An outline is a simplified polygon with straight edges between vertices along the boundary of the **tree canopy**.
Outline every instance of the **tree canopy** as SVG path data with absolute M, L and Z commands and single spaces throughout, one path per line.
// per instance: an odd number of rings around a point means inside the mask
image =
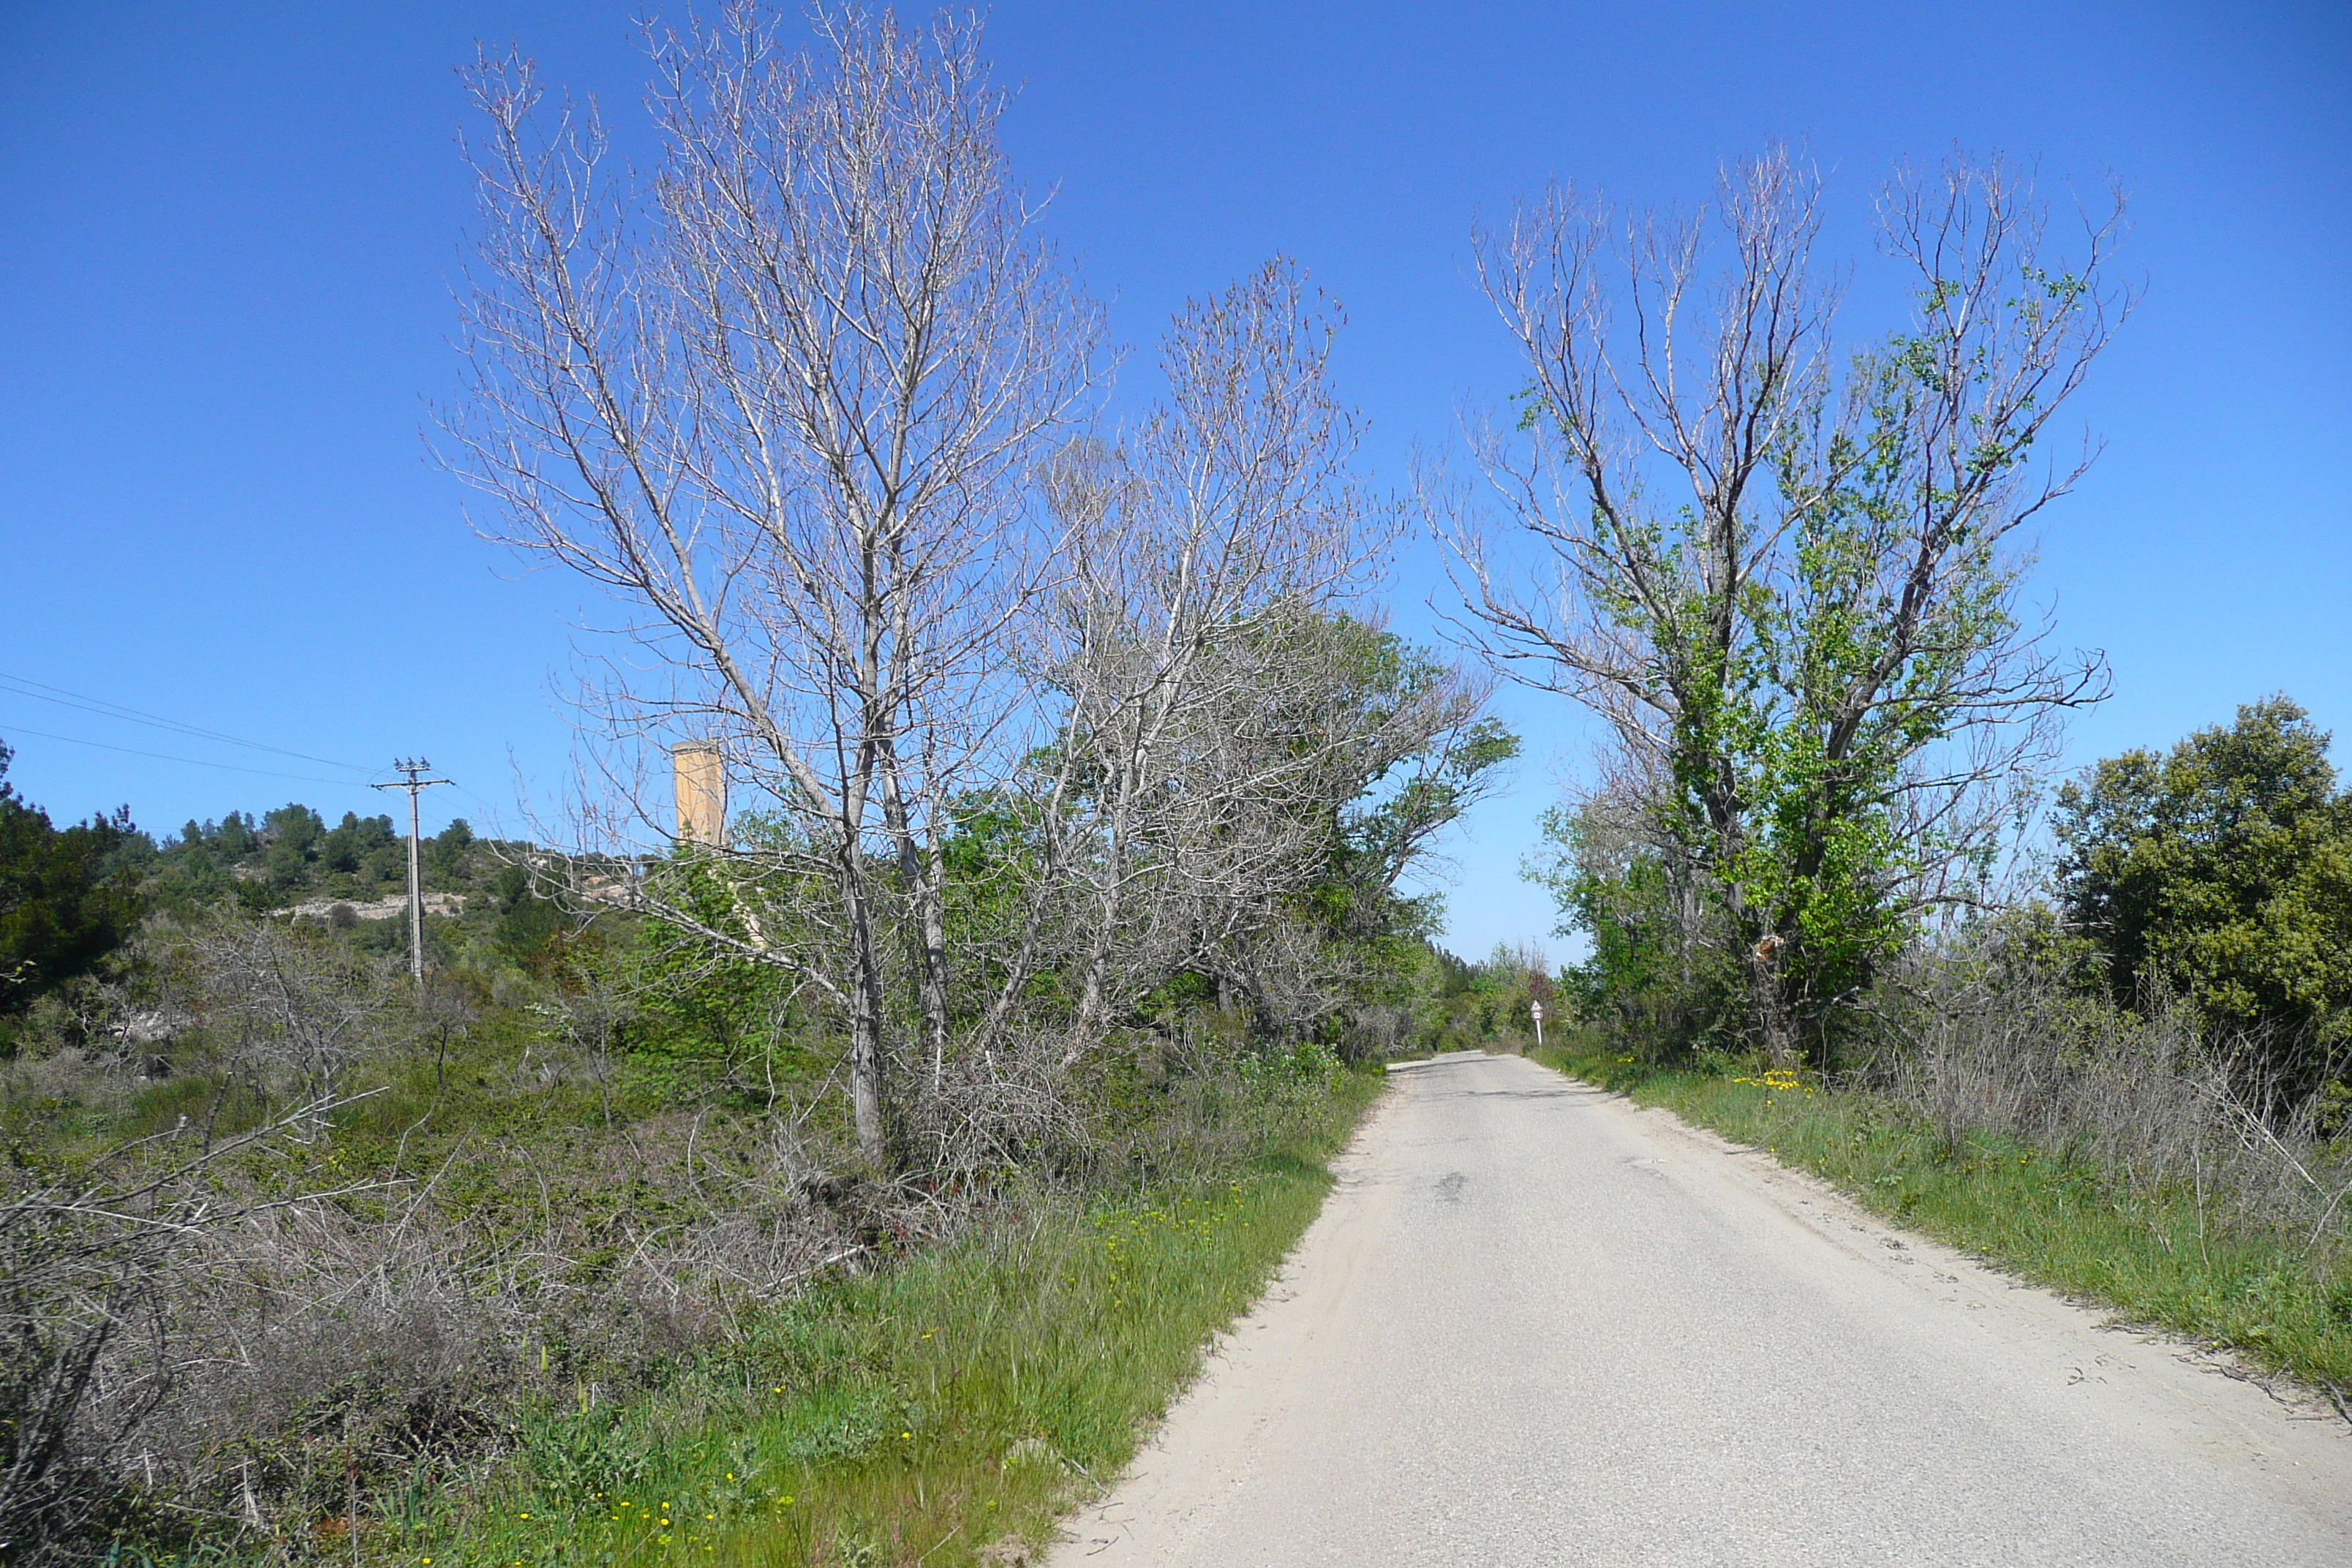
M 4 777 L 14 753 L 0 742 L 0 1013 L 19 1011 L 35 998 L 92 969 L 137 925 L 137 900 L 109 875 L 112 859 L 136 834 L 125 810 L 58 829 L 45 811 L 22 800 Z
M 2214 1025 L 2237 1029 L 2282 1028 L 2293 1034 L 2340 1039 L 2352 1025 L 2352 794 L 2340 790 L 2327 755 L 2330 739 L 2299 705 L 2281 694 L 2241 707 L 2233 724 L 2198 731 L 2163 754 L 2138 749 L 2099 763 L 2059 795 L 2060 880 L 2067 918 L 2106 959 L 2109 985 L 2122 1001 L 2144 1000 L 2159 986 L 2191 1000 Z
M 1927 919 L 1972 906 L 2064 710 L 2105 694 L 2101 662 L 2055 650 L 2018 597 L 2028 557 L 2016 531 L 2067 491 L 2083 462 L 2045 460 L 2050 425 L 2132 304 L 2106 275 L 2121 207 L 2088 215 L 2067 257 L 2027 173 L 1998 158 L 1898 171 L 1879 196 L 1881 249 L 1907 277 L 1911 323 L 1851 353 L 1832 338 L 1840 287 L 1815 261 L 1822 189 L 1816 172 L 1781 149 L 1726 170 L 1714 209 L 1699 217 L 1617 216 L 1557 188 L 1479 238 L 1480 278 L 1524 356 L 1516 418 L 1474 431 L 1475 452 L 1504 524 L 1439 487 L 1469 628 L 1493 659 L 1528 683 L 1573 697 L 1609 724 L 1604 814 L 1656 894 L 1643 908 L 1677 922 L 1675 972 L 1702 949 L 1745 970 L 1747 1034 L 1783 1063 L 1806 1048 L 1827 1065 L 1859 1002 Z M 1570 889 L 1561 906 L 1573 923 L 1601 918 L 1602 905 Z

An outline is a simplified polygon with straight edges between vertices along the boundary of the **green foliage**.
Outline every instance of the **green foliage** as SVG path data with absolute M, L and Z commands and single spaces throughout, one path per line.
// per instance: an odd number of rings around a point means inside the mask
M 2326 755 L 2329 737 L 2283 695 L 2243 706 L 2231 725 L 2196 731 L 2163 756 L 2139 750 L 2101 762 L 2059 795 L 2057 829 L 2063 852 L 2059 876 L 2067 920 L 2105 958 L 2113 993 L 2127 1004 L 2163 988 L 2189 999 L 2216 1027 L 2336 1041 L 2352 1032 L 2352 793 L 2339 791 Z
M 263 838 L 267 868 L 274 888 L 281 894 L 310 887 L 319 857 L 320 845 L 325 835 L 325 825 L 318 813 L 302 805 L 291 803 L 265 815 Z
M 646 1001 L 626 1034 L 632 1059 L 671 1094 L 688 1097 L 719 1082 L 747 1091 L 755 1085 L 798 1084 L 821 1073 L 833 1053 L 815 1047 L 824 1032 L 810 1008 L 797 1007 L 792 974 L 782 969 L 732 956 L 713 956 L 657 920 L 642 924 L 623 983 L 642 992 Z
M 1585 960 L 1563 972 L 1560 984 L 1578 1018 L 1600 1029 L 1612 1047 L 1650 1060 L 1687 1060 L 1706 1050 L 1735 1047 L 1746 1029 L 1744 978 L 1717 887 L 1694 879 L 1678 895 L 1666 856 L 1656 845 L 1623 829 L 1599 802 L 1579 808 L 1554 807 L 1543 818 L 1544 846 L 1529 858 L 1526 874 L 1549 889 L 1562 916 L 1557 935 L 1584 935 L 1590 946 Z
M 1672 331 L 1630 345 L 1646 377 L 1591 377 L 1605 353 L 1597 296 L 1517 302 L 1534 382 L 1523 402 L 1524 452 L 1495 458 L 1529 534 L 1555 558 L 1558 590 L 1504 595 L 1481 563 L 1478 615 L 1507 657 L 1534 658 L 1610 723 L 1618 742 L 1615 829 L 1646 844 L 1648 858 L 1612 851 L 1616 868 L 1578 867 L 1574 832 L 1555 826 L 1559 910 L 1598 949 L 1584 978 L 1623 1028 L 1711 1028 L 1725 982 L 1736 974 L 1746 1036 L 1782 1064 L 1806 1052 L 1826 1067 L 1865 1020 L 1876 979 L 1932 917 L 1974 904 L 2050 739 L 2053 714 L 2101 693 L 2099 664 L 2051 658 L 2014 608 L 2026 558 L 2002 542 L 2064 487 L 2027 474 L 2036 436 L 2104 342 L 2114 295 L 2095 279 L 2112 229 L 2094 227 L 2085 273 L 2047 268 L 2034 258 L 2042 226 L 2026 181 L 1956 158 L 1933 196 L 1898 178 L 1884 247 L 1915 269 L 1914 326 L 1834 366 L 1825 350 L 1832 300 L 1805 283 L 1816 188 L 1779 153 L 1743 166 L 1724 196 L 1728 259 L 1712 331 L 1720 351 L 1703 395 L 1684 391 Z M 1549 498 L 1536 468 L 1548 458 L 1573 480 L 1574 497 Z M 1509 272 L 1528 263 L 1517 251 L 1504 268 L 1520 287 L 1556 288 L 1570 275 Z M 1546 220 L 1597 241 L 1586 217 L 1553 206 Z M 1679 252 L 1659 286 L 1678 290 L 1696 248 Z
M 1322 818 L 1323 849 L 1316 872 L 1287 903 L 1288 912 L 1317 929 L 1349 1001 L 1397 1003 L 1411 995 L 1410 973 L 1444 922 L 1442 898 L 1402 896 L 1396 886 L 1437 837 L 1500 782 L 1521 751 L 1519 738 L 1496 720 L 1472 717 L 1479 703 L 1465 697 L 1458 672 L 1436 654 L 1352 616 L 1339 615 L 1295 625 L 1289 635 L 1323 641 L 1340 677 L 1319 693 L 1320 710 L 1293 720 L 1292 747 L 1328 754 L 1333 781 L 1306 795 L 1303 804 Z
M 405 892 L 407 870 L 405 832 L 390 816 L 363 816 L 349 812 L 331 828 L 315 809 L 291 802 L 261 816 L 232 811 L 216 822 L 190 820 L 176 835 L 151 844 L 141 838 L 132 868 L 151 905 L 184 918 L 226 905 L 259 911 L 322 897 L 364 902 Z M 478 839 L 460 818 L 421 844 L 421 869 L 425 891 L 466 894 L 491 890 L 499 872 L 525 845 L 506 846 Z
M 133 832 L 110 862 L 115 886 L 135 896 L 139 907 L 184 924 L 199 923 L 226 910 L 257 915 L 308 904 L 311 919 L 327 904 L 331 921 L 349 921 L 331 904 L 378 902 L 404 896 L 408 880 L 405 834 L 391 816 L 347 814 L 332 827 L 311 807 L 293 802 L 262 816 L 231 811 L 217 821 L 194 821 L 157 844 Z M 425 924 L 427 963 L 441 968 L 472 965 L 547 978 L 580 961 L 584 948 L 601 946 L 604 930 L 625 922 L 614 914 L 588 923 L 567 916 L 530 871 L 532 846 L 480 839 L 461 818 L 420 844 L 420 874 L 425 893 L 455 895 L 463 901 L 462 914 L 427 913 Z M 354 922 L 347 934 L 360 948 L 378 955 L 406 951 L 405 918 L 396 913 Z
M 548 963 L 556 955 L 568 924 L 561 910 L 535 886 L 530 871 L 522 866 L 510 864 L 499 866 L 489 878 L 486 892 L 491 913 L 491 941 L 499 955 L 509 963 L 534 973 L 543 973 Z
M 1395 975 L 1412 997 L 1410 1025 L 1396 1047 L 1396 1054 L 1493 1049 L 1521 1050 L 1535 1043 L 1529 1004 L 1541 999 L 1554 1018 L 1562 1017 L 1562 994 L 1541 954 L 1500 944 L 1483 961 L 1467 961 L 1423 941 L 1402 955 Z
M 1324 634 L 1339 647 L 1346 677 L 1328 698 L 1333 710 L 1309 733 L 1343 738 L 1348 756 L 1346 787 L 1329 792 L 1341 804 L 1335 814 L 1330 886 L 1345 889 L 1346 905 L 1361 930 L 1376 931 L 1414 926 L 1422 914 L 1393 900 L 1394 883 L 1430 841 L 1500 779 L 1502 770 L 1520 754 L 1519 738 L 1491 717 L 1454 723 L 1404 721 L 1415 710 L 1462 710 L 1455 669 L 1433 653 L 1346 615 L 1330 617 Z
M 1051 895 L 1040 879 L 1059 877 L 1086 890 L 1063 908 L 1111 936 L 1104 953 L 1090 931 L 1038 931 L 1061 960 L 1041 966 L 1023 994 L 1029 1021 L 1051 1027 L 1182 1028 L 1189 1016 L 1229 1009 L 1246 1016 L 1246 1046 L 1280 1047 L 1311 1037 L 1360 1057 L 1390 1049 L 1389 1026 L 1415 994 L 1408 976 L 1443 920 L 1442 900 L 1398 888 L 1436 838 L 1497 783 L 1520 749 L 1517 736 L 1482 713 L 1486 689 L 1454 665 L 1364 618 L 1284 601 L 1204 635 L 1214 676 L 1192 675 L 1224 695 L 1215 712 L 1176 704 L 1169 732 L 1153 731 L 1153 696 L 1113 706 L 1101 734 L 1074 729 L 1018 784 L 972 801 L 948 848 L 950 945 L 973 954 L 981 1000 L 994 994 L 993 953 L 1028 940 L 1013 889 Z M 1116 993 L 1098 1017 L 1070 1005 L 1087 994 L 1088 975 L 1114 973 Z M 1055 806 L 1046 797 L 1067 768 L 1070 797 Z M 1091 899 L 1119 913 L 1107 919 L 1076 904 Z M 1381 1030 L 1359 1027 L 1367 1008 L 1383 1015 Z
M 519 1461 L 488 1486 L 446 1497 L 438 1514 L 396 1542 L 401 1562 L 453 1557 L 460 1539 L 484 1561 L 793 1563 L 919 1559 L 941 1565 L 1009 1560 L 1003 1542 L 1042 1542 L 1087 1477 L 1114 1476 L 1199 1364 L 1209 1337 L 1247 1307 L 1320 1207 L 1329 1179 L 1324 1167 L 1381 1087 L 1380 1076 L 1286 1058 L 1245 1080 L 1230 1111 L 1253 1130 L 1235 1162 L 1201 1161 L 1150 1188 L 1087 1201 L 1041 1194 L 954 1243 L 887 1272 L 824 1283 L 748 1321 L 740 1340 L 687 1362 L 668 1385 L 621 1409 L 564 1412 L 522 1425 Z M 1204 1150 L 1219 1140 L 1178 1138 Z
M 425 875 L 443 884 L 456 883 L 466 876 L 471 849 L 477 840 L 466 818 L 454 818 L 444 829 L 421 846 L 422 867 Z
M 1771 971 L 1780 999 L 1823 1053 L 1841 1016 L 1912 934 L 1923 875 L 1985 845 L 1969 843 L 1948 819 L 1906 820 L 1906 768 L 1979 720 L 1987 696 L 1985 661 L 2019 630 L 2008 608 L 2019 573 L 1997 555 L 1990 537 L 1937 540 L 1948 558 L 1929 591 L 1898 601 L 1888 582 L 1924 544 L 1912 537 L 1917 464 L 1913 444 L 1921 399 L 1940 391 L 1936 353 L 1900 336 L 1856 365 L 1871 414 L 1854 433 L 1835 437 L 1824 464 L 1793 446 L 1781 461 L 1780 487 L 1790 545 L 1783 576 L 1752 582 L 1726 603 L 1696 587 L 1669 630 L 1678 642 L 1674 660 L 1693 673 L 1673 730 L 1673 799 L 1664 822 L 1676 847 L 1706 879 L 1742 946 L 1770 938 L 1780 946 Z M 2019 450 L 1979 455 L 1986 481 L 2024 460 Z
M 0 1016 L 20 1012 L 35 1000 L 94 970 L 136 929 L 140 903 L 114 864 L 138 837 L 126 810 L 58 830 L 45 812 L 23 801 L 4 780 L 12 752 L 0 743 Z
M 2210 1034 L 2259 1040 L 2295 1089 L 2315 1087 L 2334 1047 L 2352 1037 L 2352 802 L 2326 759 L 2328 740 L 2291 700 L 2279 697 L 2242 708 L 2234 725 L 2198 731 L 2164 754 L 2137 750 L 2100 763 L 2059 792 L 2056 908 L 2032 902 L 1991 917 L 2003 963 L 2026 963 L 2070 986 L 2144 1008 L 2178 996 L 2195 1006 Z M 1727 879 L 1713 874 L 1691 837 L 1655 834 L 1643 804 L 1605 795 L 1552 812 L 1527 874 L 1549 889 L 1562 915 L 1560 932 L 1588 939 L 1589 957 L 1563 978 L 1584 1017 L 1604 1032 L 1612 1049 L 1660 1063 L 1742 1048 L 1746 947 L 1735 901 L 1795 921 L 1783 976 L 1811 1019 L 1819 1061 L 1860 1060 L 1895 1043 L 1877 1025 L 1832 1004 L 1873 996 L 1877 972 L 1916 934 L 1895 895 L 1932 834 L 1905 839 L 1884 826 L 1885 793 L 1867 809 L 1838 810 L 1803 855 L 1786 852 L 1802 835 L 1769 813 Z M 1758 780 L 1796 779 L 1781 805 L 1814 796 L 1826 776 L 1801 729 L 1763 744 Z
M 329 872 L 365 877 L 378 884 L 405 879 L 405 836 L 396 836 L 389 815 L 363 818 L 347 811 L 341 823 L 319 842 L 319 863 Z
M 233 907 L 257 911 L 275 902 L 261 864 L 265 851 L 259 820 L 233 810 L 217 822 L 187 821 L 177 837 L 167 837 L 155 847 L 142 868 L 143 891 L 152 907 L 179 919 L 193 919 L 205 910 Z

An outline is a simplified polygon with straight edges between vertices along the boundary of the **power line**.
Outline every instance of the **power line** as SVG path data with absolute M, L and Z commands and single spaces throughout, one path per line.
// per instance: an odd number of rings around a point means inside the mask
M 355 781 L 289 774 L 279 772 L 189 758 L 64 736 L 13 724 L 0 725 L 0 731 L 26 735 L 142 757 L 300 782 L 312 782 L 350 788 Z
M 381 773 L 386 770 L 316 756 L 251 741 L 141 710 L 99 698 L 0 671 L 0 693 L 22 696 L 110 718 L 142 723 L 173 732 L 366 773 Z M 346 787 L 359 781 L 327 778 L 198 759 L 73 737 L 0 721 L 0 734 L 16 733 L 131 755 L 260 776 Z M 461 785 L 458 792 L 495 816 L 501 807 Z
M 329 759 L 238 738 L 219 731 L 145 712 L 98 698 L 0 671 L 0 689 L 14 689 L 14 694 L 112 718 L 152 726 L 180 734 L 366 773 L 383 771 L 334 759 Z M 70 737 L 47 736 L 52 740 Z

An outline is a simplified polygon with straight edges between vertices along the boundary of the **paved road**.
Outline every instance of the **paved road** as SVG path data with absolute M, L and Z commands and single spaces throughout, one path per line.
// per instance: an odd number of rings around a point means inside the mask
M 1884 1226 L 1772 1161 L 1511 1058 L 1454 1057 L 1404 1068 L 1346 1159 L 1335 1195 L 1258 1312 L 1238 1328 L 1124 1483 L 1070 1525 L 1055 1568 L 1129 1565 L 1627 1564 L 2352 1564 L 2352 1430 L 2200 1363 L 2184 1347 L 2101 1327 L 2094 1315 Z

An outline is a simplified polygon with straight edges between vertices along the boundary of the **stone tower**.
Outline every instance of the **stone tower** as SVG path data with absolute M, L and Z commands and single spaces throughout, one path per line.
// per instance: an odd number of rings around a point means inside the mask
M 711 847 L 721 847 L 725 843 L 726 783 L 722 753 L 716 742 L 709 741 L 684 741 L 672 745 L 677 837 L 682 841 Z

